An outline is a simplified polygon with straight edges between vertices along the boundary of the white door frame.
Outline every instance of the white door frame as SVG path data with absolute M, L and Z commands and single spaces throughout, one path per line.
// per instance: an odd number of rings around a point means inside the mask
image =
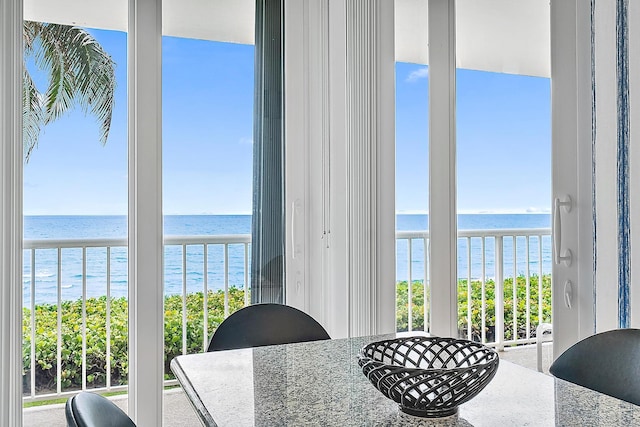
M 565 255 L 568 248 L 572 253 L 572 260 L 570 264 L 566 262 L 554 263 L 552 273 L 554 357 L 559 355 L 575 342 L 594 333 L 593 232 L 592 146 L 591 39 L 591 21 L 590 2 L 583 0 L 551 0 L 551 79 L 552 119 L 552 199 L 566 200 L 567 195 L 571 195 L 571 210 L 560 207 L 561 229 L 554 220 L 553 238 L 561 243 L 559 255 Z M 570 298 L 570 307 L 565 301 Z

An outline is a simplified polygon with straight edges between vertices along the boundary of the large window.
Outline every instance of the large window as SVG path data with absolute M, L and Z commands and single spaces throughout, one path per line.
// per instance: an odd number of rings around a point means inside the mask
M 459 4 L 456 10 L 456 117 L 457 243 L 457 323 L 459 336 L 503 347 L 505 342 L 520 343 L 532 342 L 538 324 L 551 321 L 551 110 L 549 70 L 549 11 L 546 5 L 524 5 L 522 10 L 503 10 L 513 16 L 510 20 L 498 19 L 486 2 L 479 1 L 472 4 Z
M 430 296 L 427 259 L 429 247 L 429 241 L 425 234 L 428 230 L 428 198 L 429 180 L 428 157 L 428 66 L 424 65 L 396 62 L 396 228 L 398 235 L 396 242 L 396 327 L 398 331 L 429 330 Z
M 249 291 L 252 188 L 254 69 L 254 45 L 165 36 L 163 40 L 163 191 L 165 248 L 164 253 L 165 331 L 166 374 L 171 375 L 168 364 L 174 356 L 188 352 L 200 352 L 207 348 L 208 339 L 221 321 L 227 316 L 245 305 Z
M 24 115 L 24 186 L 23 347 L 23 394 L 27 402 L 81 389 L 116 390 L 127 383 L 128 323 L 127 300 L 128 291 L 127 252 L 127 34 L 124 27 L 110 30 L 74 26 L 86 10 L 69 10 L 59 14 L 61 2 L 50 2 L 46 8 L 35 8 L 27 1 L 25 7 L 24 38 L 26 71 L 23 86 L 25 104 Z M 109 19 L 127 21 L 116 8 Z M 26 415 L 25 426 L 31 423 Z

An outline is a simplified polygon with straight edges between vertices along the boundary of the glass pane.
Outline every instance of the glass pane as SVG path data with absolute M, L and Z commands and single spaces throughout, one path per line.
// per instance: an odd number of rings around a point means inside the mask
M 218 5 L 216 10 L 205 8 L 180 13 L 184 19 L 194 19 L 196 23 L 208 16 L 211 21 L 208 31 L 182 36 L 193 29 L 176 26 L 171 17 L 165 18 L 163 44 L 163 189 L 165 247 L 164 251 L 165 327 L 165 376 L 172 379 L 169 363 L 177 355 L 204 351 L 213 332 L 228 315 L 243 307 L 249 298 L 249 286 L 251 227 L 254 89 L 254 45 L 227 39 L 216 23 L 234 10 Z M 165 2 L 164 9 L 174 7 L 171 2 Z M 250 14 L 241 18 L 254 20 Z
M 83 389 L 106 391 L 127 384 L 128 321 L 127 300 L 127 58 L 126 7 L 107 7 L 98 14 L 79 4 L 70 9 L 67 2 L 53 1 L 45 5 L 25 0 L 24 40 L 25 44 L 24 115 L 24 224 L 23 327 L 24 393 L 27 402 L 44 395 Z M 25 425 L 31 425 L 29 413 L 25 413 Z
M 550 218 L 551 184 L 551 142 L 549 18 L 548 4 L 533 2 L 515 9 L 491 7 L 490 1 L 456 3 L 456 61 L 459 67 L 456 72 L 457 204 L 457 316 L 458 336 L 506 350 L 500 356 L 536 370 L 536 348 L 523 346 L 536 342 L 535 333 L 538 323 L 551 321 L 551 241 Z
M 281 1 L 258 2 L 251 8 L 230 2 L 204 3 L 194 9 L 186 9 L 177 2 L 165 0 L 163 4 L 163 189 L 165 248 L 165 375 L 171 379 L 170 360 L 177 355 L 205 351 L 211 336 L 222 321 L 238 309 L 255 302 L 283 302 L 283 242 L 282 99 Z
M 429 330 L 430 298 L 428 268 L 428 255 L 429 241 L 427 236 L 428 226 L 428 137 L 428 108 L 429 104 L 428 91 L 428 67 L 424 65 L 396 62 L 396 225 L 398 236 L 396 243 L 397 282 L 396 287 L 396 319 L 398 331 Z

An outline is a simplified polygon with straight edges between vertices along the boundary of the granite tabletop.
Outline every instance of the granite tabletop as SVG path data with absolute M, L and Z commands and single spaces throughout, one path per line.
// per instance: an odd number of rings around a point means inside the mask
M 410 416 L 400 411 L 397 404 L 383 396 L 364 376 L 357 362 L 357 354 L 365 344 L 393 336 L 341 339 L 178 356 L 170 363 L 172 369 L 205 426 L 392 426 L 400 425 L 417 426 L 624 426 L 640 425 L 640 407 L 502 360 L 495 377 L 480 394 L 460 406 L 458 415 L 440 419 L 426 419 Z

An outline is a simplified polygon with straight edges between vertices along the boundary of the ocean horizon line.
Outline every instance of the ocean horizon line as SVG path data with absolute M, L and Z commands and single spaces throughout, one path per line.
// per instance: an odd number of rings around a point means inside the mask
M 54 218 L 71 217 L 127 217 L 127 214 L 81 214 L 75 213 L 73 214 L 24 214 L 23 217 L 50 217 Z M 551 215 L 550 211 L 541 212 L 543 211 L 530 212 L 490 211 L 466 212 L 460 212 L 456 215 Z M 252 216 L 252 214 L 242 213 L 225 213 L 221 214 L 211 213 L 196 213 L 192 214 L 164 214 L 163 216 L 179 217 L 182 216 L 225 216 L 229 217 L 248 216 Z M 396 212 L 396 215 L 429 215 L 429 212 L 413 211 L 402 211 L 400 212 Z

